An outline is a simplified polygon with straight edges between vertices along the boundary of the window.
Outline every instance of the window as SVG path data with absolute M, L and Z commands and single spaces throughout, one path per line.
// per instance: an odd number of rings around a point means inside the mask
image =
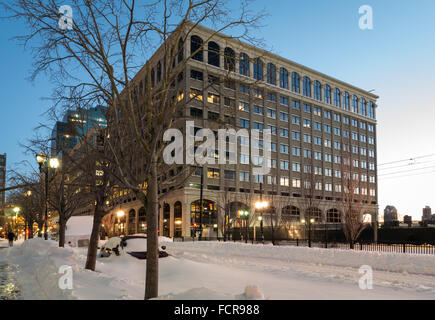
M 231 170 L 226 170 L 225 169 L 224 174 L 225 179 L 230 180 L 235 180 L 236 172 Z
M 276 152 L 277 150 L 277 144 L 273 142 L 271 142 L 270 145 L 270 149 L 272 152 Z
M 303 95 L 307 97 L 311 97 L 311 79 L 309 77 L 305 76 L 303 79 Z
M 220 67 L 220 46 L 216 43 L 212 41 L 208 43 L 208 64 L 218 67 Z
M 202 44 L 203 46 L 203 41 L 199 36 L 193 35 L 191 38 L 191 49 L 192 59 L 203 62 L 203 51 Z
M 240 54 L 239 69 L 239 73 L 242 75 L 250 77 L 250 66 L 249 57 L 246 53 L 242 53 Z
M 263 175 L 255 175 L 253 176 L 254 178 L 254 183 L 265 183 L 263 182 L 264 180 Z
M 292 154 L 293 156 L 297 156 L 300 157 L 301 155 L 301 148 L 296 147 L 292 147 Z
M 306 128 L 311 128 L 311 120 L 305 119 L 303 119 L 303 127 Z
M 283 170 L 289 170 L 289 162 L 284 160 L 280 160 L 280 169 Z
M 304 149 L 303 152 L 303 157 L 309 159 L 313 158 L 312 157 L 312 151 L 308 149 Z
M 317 107 L 314 107 L 313 110 L 313 114 L 317 116 L 321 116 L 321 109 Z
M 324 139 L 324 147 L 329 148 L 331 148 L 332 144 L 331 140 L 327 139 Z
M 300 141 L 301 137 L 301 136 L 300 132 L 294 131 L 292 131 L 292 139 L 298 141 Z M 288 134 L 288 130 L 284 129 L 282 129 L 280 130 L 287 131 L 287 136 Z
M 339 89 L 337 88 L 335 88 L 334 93 L 334 105 L 337 107 L 341 107 L 341 93 Z
M 287 145 L 280 144 L 280 153 L 287 154 L 289 154 L 289 146 Z
M 263 81 L 263 63 L 261 59 L 260 58 L 256 58 L 254 61 L 254 79 L 261 81 Z
M 360 103 L 360 114 L 364 116 L 367 116 L 367 103 L 365 99 L 363 98 L 361 98 Z
M 207 176 L 208 178 L 217 179 L 220 177 L 220 170 L 218 169 L 212 168 L 208 168 Z
M 246 172 L 242 171 L 240 172 L 239 173 L 239 180 L 242 182 L 248 182 L 250 181 L 250 177 L 249 172 Z
M 239 110 L 242 111 L 248 112 L 250 111 L 250 107 L 249 103 L 243 101 L 239 101 Z
M 369 102 L 368 117 L 374 119 L 375 119 L 375 104 L 371 101 Z
M 250 164 L 249 159 L 249 155 L 241 154 L 240 154 L 240 164 L 244 164 L 248 165 Z
M 311 135 L 308 134 L 304 134 L 303 137 L 303 141 L 306 143 L 311 143 Z
M 259 131 L 262 132 L 263 132 L 264 127 L 263 124 L 264 123 L 254 122 L 254 129 Z
M 209 103 L 220 104 L 220 96 L 216 94 L 212 93 L 208 93 L 208 97 L 207 100 Z
M 306 104 L 304 104 L 303 107 L 303 111 L 307 113 L 311 113 L 311 106 Z
M 255 98 L 262 99 L 263 99 L 263 91 L 257 88 L 254 88 L 253 90 L 253 94 Z
M 286 122 L 290 121 L 289 120 L 289 115 L 287 113 L 281 112 L 280 113 L 280 120 Z
M 229 98 L 230 97 L 225 97 L 224 100 L 224 105 L 228 107 L 235 107 L 235 99 Z
M 225 79 L 223 83 L 225 88 L 233 90 L 237 89 L 236 88 L 236 86 L 235 81 L 229 79 Z
M 276 67 L 274 64 L 270 63 L 268 63 L 267 66 L 267 81 L 269 84 L 276 85 Z
M 315 80 L 313 84 L 314 86 L 314 99 L 319 100 L 317 101 L 322 101 L 321 86 L 320 82 L 316 80 Z
M 190 108 L 190 115 L 195 118 L 199 118 L 202 119 L 203 117 L 203 110 L 201 109 L 194 108 Z
M 192 99 L 196 99 L 202 101 L 203 99 L 202 91 L 197 89 L 191 88 L 190 93 L 190 98 Z
M 354 113 L 358 113 L 358 97 L 355 95 L 353 95 L 352 98 L 352 110 Z
M 195 70 L 192 69 L 190 74 L 191 79 L 197 80 L 199 81 L 203 81 L 203 72 Z
M 292 108 L 296 110 L 300 110 L 300 103 L 301 102 L 297 101 L 292 100 Z
M 296 72 L 292 72 L 292 91 L 296 93 L 300 93 L 300 77 L 298 73 Z
M 324 118 L 327 119 L 331 119 L 331 112 L 327 110 L 324 110 Z
M 289 130 L 282 128 L 280 128 L 280 136 L 286 138 L 290 137 L 289 136 Z
M 273 93 L 268 93 L 267 96 L 267 100 L 273 102 L 277 102 L 277 95 Z
M 267 129 L 270 130 L 271 130 L 271 134 L 274 135 L 278 134 L 277 133 L 277 129 L 276 127 L 271 125 L 267 125 Z
M 280 104 L 287 106 L 289 106 L 289 99 L 288 97 L 280 96 Z
M 267 117 L 274 119 L 276 119 L 276 111 L 272 109 L 269 109 L 268 107 L 267 112 Z
M 250 121 L 245 119 L 240 119 L 239 122 L 240 127 L 243 128 L 249 129 L 250 127 Z
M 314 130 L 320 131 L 322 130 L 322 126 L 320 122 L 314 122 Z
M 283 177 L 283 175 L 280 179 L 280 185 L 283 186 L 287 186 L 288 188 L 289 184 L 289 177 Z
M 235 71 L 235 53 L 233 49 L 228 47 L 224 49 L 224 66 L 225 70 L 230 71 Z
M 292 124 L 296 125 L 300 125 L 300 117 L 296 116 L 292 116 Z
M 343 106 L 345 110 L 350 110 L 350 96 L 348 92 L 346 92 L 344 93 L 343 102 Z
M 330 192 L 332 192 L 332 183 L 325 183 L 325 191 Z
M 325 96 L 324 102 L 328 104 L 331 104 L 332 103 L 331 96 L 331 87 L 329 85 L 325 85 L 324 91 L 325 91 L 324 97 Z
M 331 126 L 330 125 L 326 125 L 325 123 L 324 128 L 324 132 L 327 133 L 331 134 Z
M 339 114 L 335 114 L 334 112 L 333 117 L 334 121 L 340 122 L 340 118 L 341 118 Z
M 322 145 L 322 141 L 321 137 L 314 136 L 314 144 L 320 146 Z
M 339 128 L 334 127 L 334 135 L 339 136 L 341 136 L 341 129 Z
M 292 184 L 293 188 L 301 188 L 301 179 L 297 178 L 293 178 L 292 180 Z
M 288 80 L 289 75 L 288 70 L 284 68 L 281 67 L 280 70 L 280 87 L 285 89 L 289 89 L 289 78 Z
M 240 84 L 239 89 L 240 92 L 245 94 L 249 95 L 250 92 L 249 87 L 249 86 L 242 84 Z
M 316 160 L 320 160 L 321 162 L 322 158 L 322 153 L 317 151 L 314 151 L 314 159 Z
M 264 115 L 264 108 L 260 106 L 256 105 L 254 105 L 254 113 L 260 115 Z

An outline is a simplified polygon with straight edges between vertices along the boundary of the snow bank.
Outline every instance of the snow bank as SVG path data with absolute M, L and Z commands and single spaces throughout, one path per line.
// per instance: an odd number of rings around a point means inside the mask
M 378 270 L 435 276 L 435 255 L 429 255 L 375 252 L 352 250 L 328 249 L 285 246 L 259 245 L 225 242 L 198 242 L 194 243 L 182 242 L 174 242 L 166 245 L 169 253 L 177 257 L 187 257 L 202 262 L 225 264 L 246 264 L 249 260 L 262 259 L 271 259 L 284 262 L 296 262 L 325 265 L 359 268 L 364 265 L 370 265 L 374 270 Z
M 67 222 L 65 236 L 66 243 L 71 243 L 72 246 L 79 246 L 79 244 L 83 246 L 87 246 L 88 245 L 93 225 L 93 216 L 72 216 Z
M 162 296 L 154 300 L 264 300 L 264 295 L 259 291 L 258 287 L 254 286 L 246 286 L 244 293 L 237 295 L 225 294 L 214 291 L 207 288 L 195 288 L 176 294 L 170 294 Z

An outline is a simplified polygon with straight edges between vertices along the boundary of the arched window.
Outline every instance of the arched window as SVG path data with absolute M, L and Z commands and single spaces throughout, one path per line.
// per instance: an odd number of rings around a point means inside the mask
M 348 92 L 346 90 L 344 93 L 343 102 L 343 106 L 345 110 L 350 110 L 350 96 Z
M 134 234 L 136 231 L 136 213 L 134 209 L 133 209 L 129 211 L 128 218 L 128 234 Z
M 374 102 L 370 101 L 369 103 L 368 116 L 373 119 L 375 119 L 375 106 Z
M 181 63 L 184 59 L 184 42 L 183 38 L 180 38 L 178 46 L 178 63 Z
M 305 217 L 307 221 L 308 222 L 310 221 L 308 220 L 314 219 L 314 223 L 323 221 L 322 220 L 322 212 L 319 208 L 311 207 L 312 208 L 308 208 L 305 213 Z
M 331 88 L 327 83 L 324 88 L 326 89 L 324 89 L 325 91 L 324 95 L 325 99 L 324 102 L 328 104 L 331 104 L 332 103 L 331 94 Z
M 160 60 L 157 65 L 157 82 L 158 84 L 161 80 L 162 76 L 162 66 Z
M 361 98 L 360 103 L 360 114 L 364 116 L 367 116 L 367 103 L 365 99 L 363 98 Z
M 299 222 L 300 220 L 300 209 L 294 206 L 287 206 L 282 209 L 282 219 L 284 223 L 289 222 Z
M 200 218 L 201 213 L 201 209 L 200 200 L 191 203 L 191 223 L 194 224 L 194 223 L 198 224 L 201 219 L 203 224 L 209 227 L 211 227 L 215 225 L 213 224 L 217 224 L 217 210 L 215 202 L 208 200 L 204 199 L 203 202 L 202 220 L 201 217 Z
M 352 98 L 352 110 L 354 113 L 358 113 L 358 97 L 355 95 L 353 95 Z
M 191 51 L 192 59 L 203 62 L 203 49 L 202 44 L 203 46 L 203 41 L 199 36 L 193 35 L 191 38 Z
M 209 42 L 208 47 L 208 64 L 218 67 L 220 67 L 220 47 L 217 43 L 213 42 Z
M 274 64 L 270 63 L 268 63 L 267 66 L 267 81 L 269 84 L 276 85 L 276 67 Z
M 292 91 L 296 93 L 300 93 L 300 77 L 298 73 L 296 72 L 292 72 Z
M 226 47 L 224 51 L 224 66 L 225 70 L 230 71 L 235 71 L 235 53 L 233 49 L 228 47 Z
M 250 77 L 250 67 L 249 56 L 245 53 L 241 53 L 240 55 L 239 68 L 240 74 L 246 76 Z
M 311 97 L 311 79 L 309 77 L 305 76 L 304 75 L 303 82 L 303 95 L 307 97 Z
M 280 70 L 280 87 L 285 89 L 289 89 L 289 78 L 288 80 L 289 75 L 288 70 L 284 68 L 281 67 Z
M 260 58 L 256 58 L 254 61 L 254 79 L 261 81 L 263 81 L 264 80 L 263 75 L 263 68 L 264 68 L 262 60 Z
M 330 223 L 341 223 L 341 214 L 339 210 L 335 209 L 331 209 L 327 211 L 327 222 Z
M 322 101 L 321 85 L 319 81 L 315 80 L 313 84 L 314 86 L 314 99 L 319 100 L 317 101 Z
M 334 93 L 334 105 L 337 107 L 341 107 L 341 93 L 339 89 L 337 88 L 335 88 Z
M 163 236 L 169 237 L 170 235 L 170 227 L 169 229 L 170 223 L 170 205 L 166 203 L 165 203 L 163 207 Z
M 139 211 L 138 222 L 138 232 L 141 233 L 146 233 L 147 229 L 146 216 L 146 212 L 144 208 L 145 207 L 141 207 Z

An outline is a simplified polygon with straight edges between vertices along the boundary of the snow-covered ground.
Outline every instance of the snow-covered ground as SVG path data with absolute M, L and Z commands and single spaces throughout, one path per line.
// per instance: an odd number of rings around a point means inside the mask
M 422 255 L 379 253 L 344 250 L 289 247 L 278 247 L 237 243 L 195 242 L 176 243 L 160 238 L 161 245 L 165 245 L 171 257 L 160 259 L 159 276 L 159 286 L 160 299 L 343 299 L 435 299 L 435 255 Z M 96 272 L 87 271 L 83 268 L 86 258 L 86 248 L 57 248 L 57 242 L 34 239 L 13 248 L 0 250 L 0 262 L 18 266 L 18 279 L 22 298 L 45 299 L 144 299 L 145 260 L 138 260 L 123 252 L 120 257 L 98 258 Z M 358 283 L 360 278 L 359 269 L 361 265 L 370 265 L 374 271 L 373 290 L 360 290 Z M 61 290 L 58 285 L 59 269 L 63 265 L 72 266 L 74 290 Z M 145 240 L 137 240 L 126 247 L 126 251 L 145 251 Z

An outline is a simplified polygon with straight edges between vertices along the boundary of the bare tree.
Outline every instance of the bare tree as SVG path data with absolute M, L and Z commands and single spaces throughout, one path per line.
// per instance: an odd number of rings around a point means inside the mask
M 74 17 L 73 23 L 63 28 L 65 19 L 59 12 L 60 2 L 53 0 L 10 0 L 3 3 L 13 17 L 25 21 L 29 31 L 27 35 L 17 38 L 27 44 L 33 43 L 35 58 L 35 71 L 33 77 L 46 70 L 60 86 L 56 93 L 57 100 L 69 100 L 71 91 L 85 100 L 103 103 L 109 107 L 109 133 L 106 137 L 106 142 L 111 148 L 121 183 L 133 193 L 147 207 L 148 245 L 145 299 L 158 296 L 158 250 L 157 227 L 158 208 L 157 185 L 158 166 L 161 162 L 161 153 L 163 148 L 162 137 L 165 130 L 171 127 L 177 113 L 185 104 L 176 97 L 180 94 L 172 85 L 178 78 L 188 60 L 200 50 L 188 57 L 181 55 L 184 50 L 183 41 L 188 38 L 198 23 L 210 23 L 218 31 L 230 30 L 242 32 L 239 38 L 250 39 L 247 32 L 250 26 L 255 26 L 261 16 L 250 12 L 250 1 L 242 1 L 240 15 L 226 5 L 230 2 L 223 0 L 180 1 L 172 0 L 159 0 L 152 4 L 140 4 L 134 0 L 116 2 L 103 0 L 87 1 L 71 0 Z M 134 76 L 145 59 L 150 57 L 153 50 L 158 46 L 163 59 L 158 63 L 152 59 L 144 64 L 142 88 Z M 156 85 L 150 75 L 154 73 L 159 74 Z

